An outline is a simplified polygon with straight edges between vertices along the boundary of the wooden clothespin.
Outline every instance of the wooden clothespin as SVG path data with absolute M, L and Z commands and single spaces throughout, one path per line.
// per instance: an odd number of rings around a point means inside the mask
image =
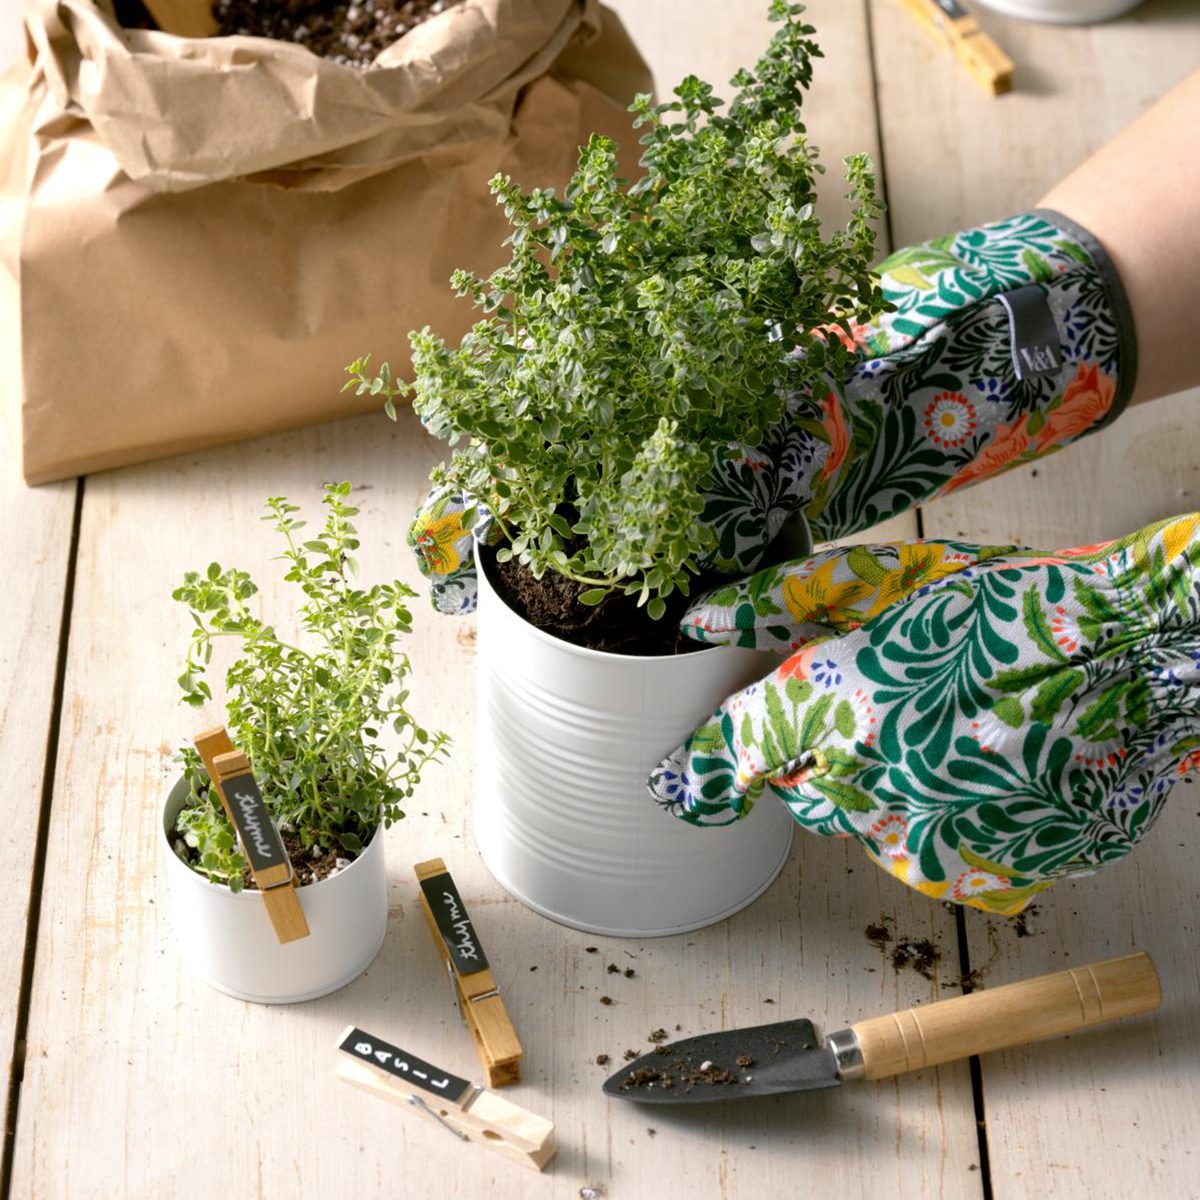
M 179 36 L 203 38 L 216 35 L 218 27 L 213 12 L 212 0 L 144 0 L 145 5 L 161 31 Z
M 421 905 L 450 977 L 455 1005 L 470 1032 L 490 1086 L 499 1087 L 519 1082 L 523 1051 L 464 903 L 442 859 L 436 858 L 415 865 L 414 869 L 420 886 Z
M 977 82 L 994 96 L 1011 90 L 1014 63 L 979 26 L 975 18 L 967 12 L 957 0 L 901 0 L 904 6 L 936 40 L 948 45 Z
M 443 1070 L 351 1025 L 341 1034 L 336 1048 L 344 1054 L 336 1070 L 339 1078 L 363 1090 L 397 1104 L 410 1105 L 463 1140 L 477 1143 L 510 1159 L 541 1171 L 555 1154 L 552 1122 L 481 1086 Z
M 246 755 L 234 747 L 224 726 L 204 732 L 195 739 L 195 743 L 227 815 L 234 827 L 278 939 L 282 944 L 308 936 L 310 932 L 295 889 L 291 862 L 278 832 L 269 814 Z

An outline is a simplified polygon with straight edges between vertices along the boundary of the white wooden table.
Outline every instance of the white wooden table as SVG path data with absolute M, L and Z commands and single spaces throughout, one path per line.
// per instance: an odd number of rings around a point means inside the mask
M 977 912 L 954 913 L 903 890 L 847 845 L 798 836 L 790 865 L 764 898 L 731 921 L 697 934 L 641 943 L 591 937 L 547 923 L 507 896 L 483 869 L 470 840 L 473 722 L 471 625 L 418 608 L 413 647 L 419 713 L 457 739 L 452 765 L 432 772 L 408 819 L 390 833 L 391 930 L 376 964 L 342 993 L 291 1010 L 243 1005 L 201 987 L 183 971 L 170 938 L 156 828 L 175 750 L 200 724 L 177 701 L 175 679 L 188 631 L 186 615 L 168 596 L 184 570 L 218 559 L 275 580 L 269 530 L 255 519 L 264 497 L 280 493 L 315 507 L 323 480 L 351 479 L 361 490 L 364 574 L 418 580 L 402 535 L 439 449 L 407 418 L 393 428 L 379 415 L 32 490 L 19 483 L 6 446 L 0 469 L 0 778 L 5 794 L 0 832 L 0 1078 L 9 1079 L 8 1195 L 16 1198 L 181 1197 L 576 1197 L 585 1186 L 618 1200 L 813 1195 L 1001 1198 L 1117 1196 L 1139 1188 L 1168 1199 L 1200 1196 L 1200 954 L 1197 950 L 1197 793 L 1183 786 L 1138 854 L 1097 877 L 1049 892 L 1028 922 L 1031 937 Z M 1021 209 L 1200 61 L 1200 11 L 1185 0 L 1153 0 L 1128 21 L 1087 30 L 984 20 L 1019 64 L 1014 95 L 991 100 L 889 0 L 815 0 L 810 9 L 825 49 L 807 115 L 828 163 L 857 148 L 874 153 L 890 201 L 889 236 L 898 245 Z M 692 1032 L 805 1014 L 837 1024 L 954 993 L 961 973 L 986 963 L 989 986 L 1137 948 L 1156 957 L 1166 997 L 1157 1017 L 987 1058 L 975 1076 L 965 1063 L 877 1085 L 705 1111 L 649 1112 L 602 1098 L 596 1054 L 645 1049 L 655 1026 Z M 528 1051 L 525 1078 L 513 1097 L 557 1121 L 559 1156 L 543 1177 L 454 1141 L 438 1127 L 333 1083 L 332 1037 L 353 1019 L 469 1077 L 477 1066 L 416 903 L 411 863 L 436 854 L 446 858 L 475 916 Z M 1055 546 L 1091 541 L 1200 504 L 1193 393 L 1146 407 L 1052 461 L 932 505 L 887 531 Z M 664 89 L 686 71 L 723 81 L 765 42 L 764 0 L 620 0 L 619 7 Z M 892 969 L 863 933 L 884 914 L 903 935 L 933 938 L 943 953 L 936 982 Z M 635 978 L 605 973 L 607 962 L 635 966 Z M 264 604 L 279 611 L 280 592 L 264 587 Z

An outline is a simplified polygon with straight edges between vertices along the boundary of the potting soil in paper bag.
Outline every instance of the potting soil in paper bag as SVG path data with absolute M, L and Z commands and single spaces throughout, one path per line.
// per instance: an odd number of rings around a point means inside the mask
M 447 280 L 455 266 L 488 272 L 504 260 L 508 228 L 485 183 L 498 171 L 527 186 L 562 186 L 592 130 L 618 138 L 632 172 L 638 147 L 624 106 L 650 83 L 644 64 L 617 21 L 594 0 L 466 0 L 412 30 L 363 70 L 325 60 L 294 44 L 249 37 L 191 39 L 122 27 L 92 0 L 30 0 L 29 53 L 0 86 L 0 371 L 28 482 L 42 482 L 344 415 L 356 404 L 339 394 L 343 365 L 367 350 L 407 368 L 407 330 L 429 324 L 450 336 L 465 331 L 476 314 L 453 295 Z

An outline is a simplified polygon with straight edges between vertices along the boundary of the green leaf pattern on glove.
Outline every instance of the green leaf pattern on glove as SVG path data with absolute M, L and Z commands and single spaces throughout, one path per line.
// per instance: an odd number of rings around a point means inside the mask
M 1093 870 L 1126 855 L 1154 822 L 1176 778 L 1200 765 L 1200 515 L 1160 523 L 1114 543 L 1055 553 L 939 542 L 833 551 L 741 584 L 723 605 L 706 602 L 707 637 L 778 647 L 783 624 L 799 650 L 765 680 L 734 696 L 651 776 L 651 791 L 660 804 L 692 824 L 725 824 L 745 814 L 766 785 L 775 789 L 801 825 L 815 833 L 856 838 L 882 867 L 925 894 L 1003 913 L 1015 912 L 1056 879 Z
M 853 348 L 860 357 L 850 376 L 818 394 L 789 396 L 787 414 L 760 447 L 721 446 L 705 488 L 702 520 L 717 536 L 703 566 L 732 576 L 753 571 L 788 516 L 802 509 L 818 540 L 833 540 L 870 527 L 934 495 L 939 496 L 1048 454 L 1115 418 L 1133 384 L 1133 350 L 1122 297 L 1097 246 L 1054 214 L 1029 213 L 901 250 L 879 265 L 884 293 L 895 309 L 870 325 L 830 326 L 827 332 Z M 476 603 L 469 528 L 454 515 L 463 511 L 462 501 L 442 488 L 435 490 L 417 515 L 409 536 L 439 611 L 468 612 Z M 1012 361 L 1008 315 L 999 294 L 1030 284 L 1040 285 L 1056 322 L 1062 360 L 1060 371 L 1019 381 Z
M 829 541 L 863 530 L 933 496 L 943 495 L 1053 452 L 1116 418 L 1133 385 L 1134 353 L 1122 295 L 1099 249 L 1059 226 L 1056 214 L 1028 213 L 901 250 L 878 266 L 885 296 L 895 308 L 873 323 L 835 331 L 857 350 L 861 360 L 846 381 L 796 407 L 793 423 L 767 451 L 779 465 L 779 492 L 803 508 L 817 541 Z M 1013 360 L 1009 315 L 1000 294 L 1031 284 L 1039 285 L 1053 315 L 1061 350 L 1060 370 L 1019 380 Z

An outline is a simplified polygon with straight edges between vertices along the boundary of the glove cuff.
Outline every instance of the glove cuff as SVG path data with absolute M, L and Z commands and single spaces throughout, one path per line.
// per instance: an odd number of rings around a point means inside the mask
M 1086 251 L 1102 280 L 1114 318 L 1117 332 L 1117 358 L 1119 365 L 1116 391 L 1110 412 L 1094 427 L 1101 430 L 1111 424 L 1126 408 L 1135 386 L 1138 368 L 1137 336 L 1131 307 L 1117 268 L 1101 242 L 1088 229 L 1056 210 L 1045 208 L 1033 209 L 1033 214 L 1054 225 L 1070 237 Z

